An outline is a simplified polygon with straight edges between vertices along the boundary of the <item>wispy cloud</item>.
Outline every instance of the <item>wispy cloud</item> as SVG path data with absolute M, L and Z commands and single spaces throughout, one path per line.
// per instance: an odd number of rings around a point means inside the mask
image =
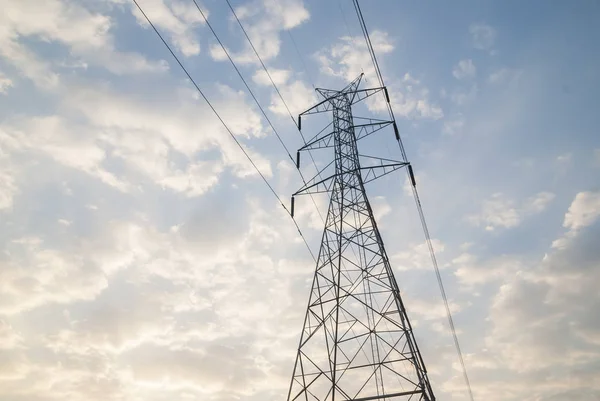
M 466 79 L 475 77 L 476 73 L 476 67 L 471 59 L 465 59 L 467 60 L 462 60 L 454 67 L 453 72 L 454 77 L 458 79 Z
M 490 50 L 494 46 L 497 35 L 496 30 L 492 26 L 482 23 L 475 23 L 470 25 L 469 30 L 471 37 L 473 47 L 480 50 Z
M 500 193 L 493 194 L 490 199 L 484 201 L 480 213 L 469 215 L 466 220 L 476 226 L 483 226 L 486 231 L 492 231 L 498 228 L 512 228 L 520 225 L 524 218 L 530 215 L 540 213 L 545 210 L 549 203 L 554 199 L 555 195 L 549 192 L 541 192 L 536 195 L 525 200 L 519 205 L 513 200 Z

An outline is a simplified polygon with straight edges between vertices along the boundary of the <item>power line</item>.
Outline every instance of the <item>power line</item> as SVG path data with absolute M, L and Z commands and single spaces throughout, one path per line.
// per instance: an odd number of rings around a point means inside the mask
M 413 181 L 412 189 L 426 241 L 434 268 L 439 287 L 443 300 L 446 311 L 448 321 L 452 334 L 455 346 L 462 369 L 463 376 L 471 401 L 474 401 L 474 398 L 456 331 L 439 268 L 437 261 L 423 210 L 416 186 Z M 381 86 L 385 87 L 381 72 L 360 7 L 359 0 L 353 0 L 355 9 L 375 70 L 378 79 Z M 405 161 L 407 161 L 406 153 L 399 134 L 397 140 L 400 150 Z M 388 109 L 391 119 L 395 121 L 391 103 L 388 102 Z M 412 170 L 406 170 L 410 180 L 412 177 L 410 174 Z
M 263 69 L 267 75 L 271 83 L 275 89 L 278 95 L 281 100 L 294 124 L 297 127 L 296 119 L 293 116 L 290 110 L 281 93 L 274 82 L 271 75 L 268 70 L 260 56 L 241 22 L 238 17 L 236 13 L 229 0 L 226 1 L 232 13 L 245 36 L 251 47 L 261 64 Z M 301 136 L 302 134 L 300 130 Z
M 235 63 L 224 45 L 203 12 L 196 0 L 192 0 L 205 22 L 211 31 L 213 35 L 219 44 L 242 81 L 258 107 L 281 144 L 285 150 L 292 163 L 294 163 L 294 160 L 289 151 L 289 150 L 283 141 L 281 137 L 271 122 L 266 113 L 251 89 Z
M 224 52 L 248 91 L 251 95 L 254 101 L 285 150 L 292 164 L 296 165 L 287 147 L 258 100 L 249 86 L 243 75 L 232 58 L 224 45 L 199 6 L 196 0 L 192 0 L 209 28 L 218 42 Z M 269 73 L 248 36 L 246 36 L 270 79 L 281 99 L 286 104 L 280 92 L 274 83 Z M 298 172 L 304 184 L 306 185 L 306 181 L 301 171 L 298 168 Z M 320 217 L 323 220 L 321 213 L 311 195 L 314 204 Z M 242 27 L 243 27 L 240 22 L 228 1 L 227 1 L 236 18 Z M 299 131 L 305 144 L 307 144 L 300 130 Z M 293 117 L 288 109 L 289 116 L 293 119 Z M 299 127 L 295 124 L 296 128 Z
M 300 52 L 296 42 L 293 37 L 290 30 L 287 30 L 288 34 L 295 49 L 304 68 L 311 83 L 315 82 L 311 77 L 311 75 L 305 63 L 302 55 Z M 315 85 L 313 83 L 312 85 L 314 90 L 315 89 L 316 89 Z
M 316 259 L 297 223 L 279 196 L 247 152 L 209 100 L 172 49 L 155 26 L 139 4 L 137 0 L 132 0 L 157 35 L 197 90 L 207 104 L 234 141 L 259 175 L 285 211 L 291 218 L 299 234 L 312 257 L 316 263 Z
M 240 20 L 231 4 L 229 0 L 226 0 L 227 4 L 255 54 L 280 99 L 285 106 L 288 113 L 299 133 L 305 146 L 307 144 L 306 140 L 296 121 L 286 103 L 280 91 L 274 81 L 265 64 Z M 325 224 L 325 220 L 312 194 L 308 194 L 322 222 Z M 313 164 L 317 172 L 317 176 L 322 180 L 321 172 L 318 167 L 310 149 L 307 149 L 308 153 Z M 221 44 L 222 49 L 228 56 L 230 61 L 235 67 L 235 63 L 229 55 L 225 47 Z M 308 185 L 300 169 L 298 168 L 299 174 L 304 184 Z M 301 60 L 303 65 L 308 76 L 308 71 L 302 59 Z M 296 45 L 296 50 L 301 58 L 301 56 Z M 311 82 L 312 87 L 315 88 L 314 82 Z M 241 78 L 241 74 L 237 68 L 236 69 Z M 209 24 L 205 17 L 207 25 Z M 294 40 L 290 33 L 292 41 Z M 221 43 L 220 41 L 217 36 L 217 40 Z M 246 85 L 250 92 L 250 88 Z M 353 247 L 351 252 L 354 252 Z M 272 126 L 273 130 L 276 129 Z
M 338 0 L 338 3 L 340 11 L 342 15 L 343 20 L 346 27 L 347 33 L 348 31 L 348 36 L 351 37 L 351 33 L 348 22 L 347 21 L 345 13 L 343 9 L 342 2 L 341 0 Z
M 229 7 L 259 61 L 260 61 L 262 67 L 269 79 L 276 92 L 285 106 L 288 113 L 299 133 L 305 146 L 307 144 L 306 140 L 296 121 L 288 107 L 282 95 L 257 50 L 240 20 L 237 15 L 229 0 L 226 0 Z M 312 194 L 308 194 L 322 222 L 325 224 L 326 222 Z M 307 149 L 310 158 L 317 172 L 317 176 L 322 180 L 321 172 L 318 167 L 310 149 Z M 304 184 L 308 185 L 300 169 L 298 168 L 299 174 Z M 308 76 L 310 77 L 306 66 L 301 58 L 302 63 Z M 296 50 L 300 57 L 302 57 L 297 47 L 296 45 Z M 314 82 L 311 82 L 312 87 L 315 88 Z M 295 44 L 290 32 L 290 36 L 295 46 Z M 355 249 L 351 248 L 353 253 L 355 253 Z
M 286 103 L 284 98 L 274 81 L 266 66 L 253 43 L 231 4 L 229 0 L 226 1 L 232 13 L 245 36 L 252 49 L 275 90 L 286 109 L 301 137 L 304 145 L 307 144 L 306 140 L 295 119 Z M 310 197 L 322 221 L 325 222 L 323 217 L 311 193 Z M 307 150 L 319 177 L 321 176 L 313 156 L 310 150 Z M 306 185 L 306 182 L 300 170 L 298 170 L 304 184 Z M 230 61 L 234 64 L 232 60 Z

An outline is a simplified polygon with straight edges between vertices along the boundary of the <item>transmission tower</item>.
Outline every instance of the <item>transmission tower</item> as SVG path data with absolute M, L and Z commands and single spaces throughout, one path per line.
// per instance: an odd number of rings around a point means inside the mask
M 324 100 L 301 114 L 297 120 L 300 129 L 303 115 L 333 111 L 332 131 L 323 135 L 318 134 L 297 152 L 297 168 L 300 168 L 300 151 L 328 148 L 334 148 L 334 174 L 323 179 L 320 172 L 292 196 L 292 214 L 296 195 L 330 192 L 330 202 L 305 319 L 288 394 L 288 401 L 304 401 L 435 400 L 423 361 L 415 340 L 365 189 L 364 184 L 406 166 L 414 179 L 408 162 L 359 155 L 356 142 L 390 125 L 398 136 L 397 126 L 393 121 L 362 119 L 355 125 L 352 105 L 381 92 L 390 103 L 386 88 L 359 89 L 362 74 L 342 90 L 316 89 Z

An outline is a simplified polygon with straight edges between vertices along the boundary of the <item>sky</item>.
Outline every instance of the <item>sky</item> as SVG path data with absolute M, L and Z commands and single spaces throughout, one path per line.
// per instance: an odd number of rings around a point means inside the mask
M 285 400 L 315 264 L 289 216 L 130 0 L 0 0 L 0 359 L 0 400 L 13 401 Z M 464 0 L 454 2 L 362 1 L 361 5 L 417 183 L 454 318 L 475 400 L 508 401 L 600 400 L 600 251 L 600 113 L 599 3 L 591 0 L 573 2 Z M 221 0 L 204 0 L 200 6 L 265 112 L 264 116 L 191 0 L 138 0 L 140 4 L 286 207 L 303 180 L 287 155 L 303 145 L 301 137 L 227 5 Z M 363 87 L 378 86 L 351 0 L 230 0 L 293 116 L 319 100 L 312 86 L 337 89 L 364 72 Z M 406 175 L 398 171 L 366 187 L 437 399 L 463 401 L 468 396 Z M 296 220 L 312 252 L 318 251 L 322 228 L 327 196 L 296 199 Z M 369 143 L 369 154 L 399 159 L 392 130 L 383 130 Z M 303 158 L 302 172 L 308 179 L 333 156 L 325 150 L 314 152 L 315 165 Z M 362 117 L 386 118 L 380 102 L 372 101 L 354 110 Z M 308 118 L 301 131 L 309 139 L 328 121 Z

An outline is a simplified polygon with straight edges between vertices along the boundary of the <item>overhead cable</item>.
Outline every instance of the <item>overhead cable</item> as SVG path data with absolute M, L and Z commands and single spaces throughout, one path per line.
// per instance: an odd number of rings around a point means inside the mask
M 313 259 L 316 263 L 316 259 L 309 245 L 300 228 L 288 209 L 284 204 L 279 196 L 247 152 L 220 115 L 180 60 L 169 45 L 140 5 L 137 0 L 133 0 L 133 2 L 165 46 L 173 57 L 204 100 L 234 141 L 266 185 L 292 220 L 298 232 L 310 254 Z
M 469 394 L 470 400 L 474 401 L 474 398 L 456 331 L 453 320 L 444 286 L 437 261 L 423 210 L 416 186 L 414 183 L 414 175 L 413 177 L 407 169 L 407 174 L 409 174 L 409 179 L 413 180 L 412 190 L 430 255 L 434 268 L 440 291 L 444 304 L 448 321 L 452 334 L 455 346 L 461 366 L 464 380 Z M 369 51 L 378 80 L 381 86 L 385 87 L 383 78 L 362 13 L 360 7 L 359 0 L 353 0 L 354 7 Z M 408 161 L 402 141 L 398 134 L 397 140 L 401 153 L 405 161 Z M 387 101 L 390 118 L 395 121 L 391 103 Z
M 262 59 L 243 25 L 237 15 L 229 0 L 226 1 L 232 13 L 245 36 L 248 42 L 275 90 L 286 109 L 301 137 L 304 145 L 308 144 L 303 134 L 280 91 Z M 310 197 L 316 209 L 319 216 L 324 223 L 325 221 L 311 193 Z M 321 176 L 311 151 L 308 150 L 309 155 L 315 168 L 318 173 L 319 178 Z M 306 186 L 306 182 L 300 170 L 298 169 L 303 182 Z M 232 59 L 230 58 L 232 64 L 234 64 Z

